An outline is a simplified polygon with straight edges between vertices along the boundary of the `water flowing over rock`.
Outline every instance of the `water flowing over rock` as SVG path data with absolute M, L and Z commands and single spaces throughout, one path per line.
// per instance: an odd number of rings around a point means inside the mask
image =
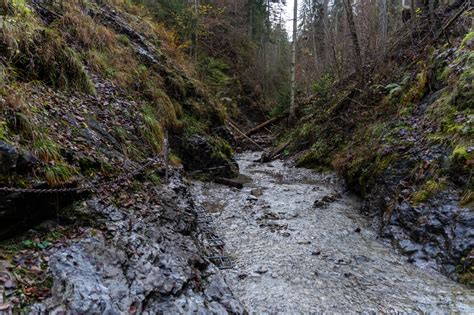
M 319 174 L 308 170 L 286 167 L 281 160 L 263 164 L 252 162 L 260 158 L 258 153 L 246 153 L 239 156 L 238 161 L 242 174 L 253 181 L 240 190 L 209 183 L 195 183 L 193 187 L 194 194 L 199 202 L 219 211 L 215 215 L 218 232 L 225 241 L 228 253 L 235 258 L 237 269 L 225 271 L 225 277 L 233 291 L 250 313 L 350 313 L 354 312 L 371 313 L 474 313 L 474 298 L 471 290 L 430 269 L 421 269 L 410 263 L 407 258 L 378 237 L 378 233 L 373 229 L 370 219 L 360 214 L 361 202 L 356 198 L 342 192 L 343 188 L 336 176 L 331 174 Z M 417 243 L 404 243 L 404 252 L 418 251 Z M 247 198 L 256 187 L 262 190 L 262 195 L 257 198 Z

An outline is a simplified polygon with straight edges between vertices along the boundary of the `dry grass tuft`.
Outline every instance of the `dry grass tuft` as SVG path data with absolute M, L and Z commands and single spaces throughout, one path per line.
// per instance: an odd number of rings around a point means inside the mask
M 79 42 L 84 47 L 88 49 L 106 50 L 117 46 L 117 36 L 113 31 L 106 27 L 97 23 L 93 18 L 83 13 L 80 6 L 71 1 L 64 5 L 65 11 L 61 19 L 58 23 L 60 29 L 64 31 L 68 40 L 72 42 Z

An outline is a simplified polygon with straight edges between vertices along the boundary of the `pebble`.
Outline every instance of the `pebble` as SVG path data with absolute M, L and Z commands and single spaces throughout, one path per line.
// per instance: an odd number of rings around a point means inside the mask
M 238 275 L 239 280 L 240 279 L 244 279 L 248 277 L 248 274 L 242 273 Z
M 255 197 L 259 197 L 263 195 L 263 190 L 260 188 L 255 188 L 257 189 L 252 189 L 251 191 L 251 195 L 253 195 Z
M 259 199 L 253 195 L 249 195 L 247 198 L 247 200 L 251 201 L 255 201 Z
M 268 272 L 268 268 L 263 266 L 260 266 L 255 272 L 259 274 L 264 274 Z
M 305 240 L 301 241 L 298 241 L 297 244 L 304 245 L 312 244 L 311 243 L 311 241 Z

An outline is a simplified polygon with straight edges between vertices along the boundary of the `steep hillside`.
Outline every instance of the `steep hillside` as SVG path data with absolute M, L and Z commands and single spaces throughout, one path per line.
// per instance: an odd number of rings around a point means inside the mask
M 382 235 L 393 239 L 399 248 L 408 255 L 410 260 L 421 266 L 430 266 L 472 285 L 473 239 L 472 229 L 474 224 L 472 165 L 474 151 L 472 118 L 474 113 L 473 82 L 474 44 L 472 30 L 467 32 L 465 25 L 469 25 L 469 13 L 464 13 L 449 33 L 432 41 L 430 33 L 419 31 L 426 29 L 422 18 L 412 34 L 396 37 L 393 41 L 396 48 L 385 63 L 374 69 L 373 65 L 367 65 L 364 79 L 358 80 L 353 76 L 335 83 L 325 76 L 314 85 L 316 93 L 312 98 L 301 101 L 299 126 L 280 140 L 283 144 L 290 140 L 289 153 L 293 152 L 299 166 L 323 169 L 334 168 L 346 181 L 350 189 L 364 198 L 366 206 L 361 210 L 373 218 Z M 459 6 L 448 7 L 441 15 L 447 22 L 461 10 Z M 413 38 L 418 38 L 420 46 L 412 47 Z
M 147 16 L 144 8 L 120 2 L 101 4 L 86 1 L 54 3 L 35 1 L 30 5 L 21 1 L 12 1 L 2 24 L 1 41 L 2 60 L 1 107 L 3 113 L 0 124 L 3 155 L 2 186 L 25 187 L 39 186 L 44 187 L 71 185 L 119 174 L 156 155 L 162 155 L 165 130 L 169 130 L 171 150 L 175 153 L 174 162 L 182 160 L 186 169 L 223 166 L 222 173 L 229 176 L 237 171 L 232 160 L 232 151 L 225 140 L 214 134 L 212 129 L 224 124 L 225 109 L 207 94 L 205 87 L 193 77 L 192 66 L 177 48 L 171 32 Z
M 239 171 L 227 140 L 233 137 L 223 125 L 226 117 L 225 109 L 197 78 L 194 67 L 180 47 L 176 34 L 155 20 L 145 7 L 126 1 L 35 1 L 13 0 L 5 2 L 0 17 L 0 172 L 0 238 L 22 235 L 1 245 L 2 289 L 0 305 L 26 311 L 36 301 L 48 300 L 34 308 L 41 311 L 66 309 L 76 312 L 157 312 L 184 309 L 243 312 L 206 256 L 220 255 L 201 241 L 196 219 L 196 208 L 178 171 L 183 167 L 189 171 L 213 168 L 213 174 L 231 177 Z M 171 185 L 164 187 L 164 179 L 165 133 L 169 133 L 169 163 L 177 170 L 170 170 Z M 53 219 L 25 234 L 29 227 L 48 219 Z M 107 281 L 109 274 L 122 274 L 115 281 Z M 110 268 L 101 268 L 101 263 L 114 261 Z M 83 273 L 79 282 L 76 266 L 80 266 Z M 105 303 L 95 303 L 98 297 Z

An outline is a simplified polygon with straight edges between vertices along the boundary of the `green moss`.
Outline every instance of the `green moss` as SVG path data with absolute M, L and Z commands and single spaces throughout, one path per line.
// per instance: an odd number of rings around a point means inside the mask
M 459 77 L 458 83 L 455 88 L 454 97 L 455 104 L 459 110 L 470 108 L 468 109 L 474 109 L 474 60 L 470 63 L 466 63 L 465 68 L 462 72 Z
M 6 122 L 0 121 L 0 141 L 7 142 L 9 142 L 8 137 L 8 130 Z
M 210 57 L 203 59 L 200 65 L 200 70 L 202 74 L 205 79 L 207 84 L 213 87 L 223 89 L 221 88 L 225 86 L 230 83 L 231 79 L 226 73 L 229 69 L 229 67 L 223 60 L 215 58 Z
M 411 197 L 411 202 L 415 205 L 417 205 L 426 201 L 434 194 L 439 191 L 440 191 L 446 187 L 446 184 L 444 179 L 441 179 L 437 180 L 429 180 L 422 185 Z
M 402 97 L 402 104 L 407 105 L 405 104 L 415 103 L 421 99 L 426 93 L 428 89 L 428 72 L 425 68 L 416 75 L 416 79 L 415 83 Z M 423 64 L 422 67 L 426 67 Z
M 30 9 L 27 5 L 25 0 L 11 0 L 11 5 L 13 8 L 16 14 L 23 15 L 23 16 L 31 14 L 31 10 Z
M 463 49 L 467 48 L 466 45 L 470 43 L 472 45 L 473 40 L 474 42 L 474 31 L 470 31 L 463 39 L 461 43 L 460 48 Z
M 147 176 L 148 180 L 152 183 L 157 186 L 161 184 L 161 179 L 159 175 L 155 174 L 151 174 Z
M 459 146 L 456 146 L 452 153 L 450 157 L 451 159 L 461 161 L 459 160 L 465 161 L 473 158 L 473 154 L 474 152 L 469 152 L 467 147 L 462 145 L 457 145 Z
M 125 35 L 122 34 L 118 36 L 118 39 L 119 43 L 120 43 L 125 46 L 131 46 L 131 43 L 129 37 Z
M 194 134 L 204 134 L 207 132 L 208 128 L 205 122 L 198 120 L 194 117 L 190 115 L 185 115 L 181 118 L 180 122 L 179 122 L 183 130 L 186 137 L 188 137 Z
M 376 178 L 379 176 L 400 157 L 395 153 L 387 154 L 381 154 L 376 151 L 378 150 L 370 150 L 370 148 L 365 148 L 363 147 L 350 154 L 351 158 L 347 159 L 344 164 L 338 166 L 342 171 L 349 185 L 354 188 L 363 195 L 367 194 L 371 188 Z
M 304 167 L 314 169 L 321 171 L 328 170 L 330 161 L 330 155 L 327 148 L 323 143 L 318 141 L 317 143 L 313 144 L 311 148 L 304 153 L 298 160 L 296 165 L 299 167 Z
M 177 119 L 176 110 L 175 106 L 168 95 L 159 87 L 157 86 L 155 82 L 149 80 L 145 84 L 145 94 L 149 99 L 151 101 L 157 115 L 161 118 L 161 122 L 167 126 L 172 127 L 177 125 Z
M 234 152 L 232 148 L 227 141 L 219 137 L 210 137 L 209 141 L 213 148 L 213 155 L 218 158 L 223 160 L 228 161 L 234 156 Z

